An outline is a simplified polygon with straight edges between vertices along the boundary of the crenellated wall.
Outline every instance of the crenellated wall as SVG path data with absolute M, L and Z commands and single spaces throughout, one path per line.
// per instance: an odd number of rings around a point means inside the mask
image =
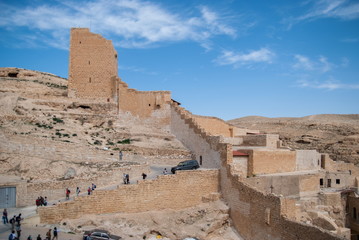
M 295 240 L 302 239 L 333 240 L 344 239 L 327 231 L 311 225 L 304 224 L 294 221 L 296 209 L 295 200 L 277 196 L 278 195 L 264 193 L 259 191 L 242 181 L 233 168 L 233 151 L 231 145 L 217 141 L 211 141 L 210 137 L 194 120 L 189 112 L 175 104 L 172 104 L 172 120 L 176 120 L 175 124 L 171 125 L 171 129 L 176 136 L 184 143 L 190 144 L 192 140 L 197 141 L 204 141 L 211 152 L 220 158 L 220 191 L 223 198 L 230 208 L 230 215 L 234 226 L 244 239 L 259 240 Z M 296 159 L 294 153 L 292 168 L 295 169 L 296 165 Z M 194 147 L 190 149 L 196 153 L 200 150 Z M 315 178 L 309 178 L 308 182 L 312 182 Z M 306 189 L 305 184 L 299 188 Z M 202 140 L 196 139 L 200 136 Z
M 172 104 L 171 111 L 171 131 L 190 151 L 194 153 L 196 160 L 200 163 L 201 167 L 210 168 L 220 168 L 220 157 L 218 151 L 216 151 L 212 145 L 214 145 L 220 141 L 221 137 L 217 136 L 210 136 L 206 135 L 204 129 L 191 117 L 191 113 L 176 105 L 177 104 Z

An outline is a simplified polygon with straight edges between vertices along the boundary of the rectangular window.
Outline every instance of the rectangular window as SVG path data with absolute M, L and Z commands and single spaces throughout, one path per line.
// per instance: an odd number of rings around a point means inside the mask
M 323 186 L 324 183 L 323 178 L 320 178 L 320 186 Z
M 336 179 L 336 184 L 340 184 L 340 179 Z

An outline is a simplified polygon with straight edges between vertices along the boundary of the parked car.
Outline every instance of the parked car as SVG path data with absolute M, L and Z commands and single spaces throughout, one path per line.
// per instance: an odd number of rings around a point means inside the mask
M 177 170 L 192 170 L 197 169 L 199 168 L 199 164 L 198 164 L 197 160 L 186 160 L 188 161 L 184 161 L 180 162 L 177 166 L 171 168 L 171 171 L 174 175 Z
M 108 231 L 96 229 L 95 230 L 87 231 L 86 230 L 83 236 L 83 240 L 88 240 L 87 236 L 89 236 L 89 240 L 118 240 L 122 238 L 120 237 L 115 235 L 111 235 Z

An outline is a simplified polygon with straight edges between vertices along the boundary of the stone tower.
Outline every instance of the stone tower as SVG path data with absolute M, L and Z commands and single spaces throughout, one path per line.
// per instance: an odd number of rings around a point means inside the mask
M 111 41 L 104 38 L 98 34 L 91 33 L 88 28 L 71 28 L 70 47 L 68 96 L 73 98 L 90 99 L 102 102 L 113 102 L 117 103 L 118 99 L 118 76 L 117 53 L 113 46 Z

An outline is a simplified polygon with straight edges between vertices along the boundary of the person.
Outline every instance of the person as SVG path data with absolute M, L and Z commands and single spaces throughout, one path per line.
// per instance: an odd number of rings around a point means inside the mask
M 53 234 L 53 238 L 51 239 L 55 240 L 54 239 L 58 240 L 58 231 L 56 227 L 54 227 Z
M 12 230 L 12 231 L 8 238 L 10 240 L 15 240 L 16 239 L 16 235 L 14 230 Z
M 146 179 L 147 175 L 148 174 L 142 173 L 143 180 L 144 179 Z
M 90 195 L 92 190 L 91 191 L 91 187 L 88 187 L 88 191 L 87 189 L 88 193 L 88 195 Z
M 19 223 L 16 225 L 17 239 L 20 239 L 21 233 L 21 224 Z
M 126 184 L 130 184 L 129 175 L 130 174 L 126 174 Z
M 43 204 L 45 206 L 47 206 L 48 202 L 47 201 L 47 197 L 45 196 Z
M 51 230 L 50 228 L 46 234 L 46 240 L 51 240 Z
M 14 231 L 15 229 L 16 217 L 14 214 L 14 217 L 9 220 L 11 221 L 9 221 L 11 225 L 11 230 Z
M 39 196 L 36 200 L 36 205 L 37 207 L 41 206 L 40 198 Z
M 23 220 L 22 216 L 21 218 L 21 213 L 19 213 L 19 214 L 16 218 L 16 222 L 19 226 L 21 224 L 21 220 Z
M 69 200 L 70 194 L 71 191 L 67 188 L 66 189 L 66 200 Z
M 9 222 L 8 219 L 8 215 L 6 207 L 3 212 L 3 223 L 6 224 Z
M 41 235 L 39 233 L 36 240 L 42 240 Z
M 84 239 L 85 240 L 91 240 L 90 235 L 89 233 Z
M 78 196 L 80 192 L 80 190 L 78 186 L 76 189 L 76 195 Z
M 125 185 L 127 182 L 126 173 L 123 173 L 123 181 Z
M 27 239 L 28 240 L 32 240 L 32 238 L 30 234 Z
M 93 182 L 92 184 L 92 191 L 94 191 L 96 187 L 96 186 Z
M 123 154 L 121 150 L 119 153 L 119 160 L 121 161 L 123 157 Z
M 165 175 L 169 174 L 168 173 L 166 168 L 164 168 L 163 173 Z

